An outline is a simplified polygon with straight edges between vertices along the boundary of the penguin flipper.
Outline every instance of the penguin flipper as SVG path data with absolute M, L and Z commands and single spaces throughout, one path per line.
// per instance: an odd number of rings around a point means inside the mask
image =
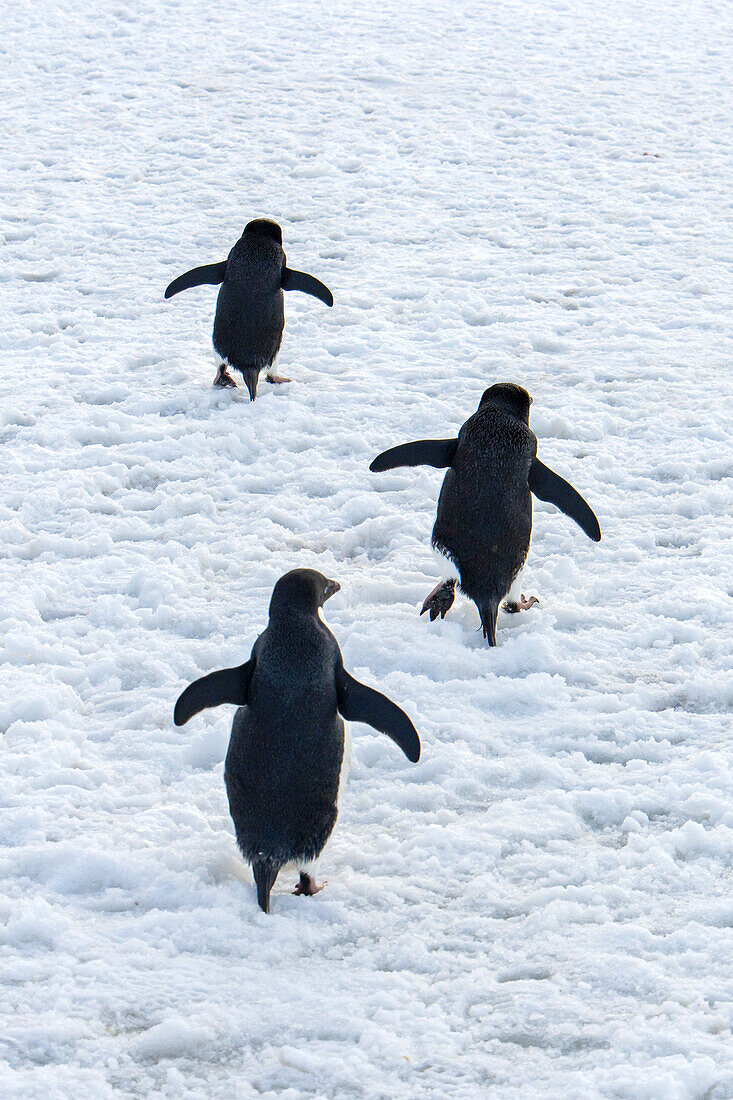
M 285 267 L 282 274 L 281 283 L 282 289 L 286 291 L 294 290 L 303 292 L 315 297 L 324 302 L 327 306 L 332 307 L 334 302 L 332 293 L 325 285 L 312 275 Z
M 535 458 L 532 463 L 528 477 L 528 485 L 533 494 L 541 500 L 552 503 L 578 524 L 590 539 L 597 542 L 601 540 L 601 530 L 596 516 L 582 496 L 568 482 Z
M 338 708 L 341 715 L 347 720 L 363 722 L 386 734 L 399 746 L 410 761 L 415 762 L 419 761 L 421 748 L 419 737 L 411 721 L 404 711 L 384 695 L 354 679 L 341 666 L 337 674 L 336 681 Z
M 372 461 L 369 468 L 371 472 L 380 472 L 397 467 L 427 465 L 437 468 L 451 467 L 458 445 L 458 438 L 447 439 L 414 441 L 391 448 L 383 452 Z
M 227 703 L 242 706 L 248 702 L 248 690 L 255 664 L 255 658 L 240 666 L 216 671 L 195 681 L 187 687 L 177 700 L 174 711 L 174 724 L 180 727 L 201 710 Z
M 197 267 L 183 274 L 172 281 L 165 290 L 164 297 L 167 299 L 180 292 L 189 288 L 205 284 L 218 285 L 224 280 L 228 261 L 226 260 L 219 263 Z

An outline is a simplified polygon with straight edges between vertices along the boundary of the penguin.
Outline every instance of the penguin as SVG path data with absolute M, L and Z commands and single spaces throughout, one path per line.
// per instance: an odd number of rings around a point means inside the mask
M 453 602 L 456 584 L 478 607 L 484 636 L 491 647 L 496 646 L 497 609 L 506 595 L 506 611 L 519 612 L 538 602 L 534 596 L 528 601 L 520 592 L 520 577 L 529 549 L 532 526 L 532 495 L 555 505 L 578 524 L 590 540 L 601 541 L 601 530 L 594 512 L 574 488 L 537 458 L 537 439 L 529 427 L 530 395 L 521 386 L 502 382 L 485 389 L 477 411 L 462 425 L 457 438 L 409 442 L 381 453 L 369 466 L 373 473 L 403 466 L 427 465 L 448 470 L 441 487 L 431 545 L 449 560 L 457 576 L 438 584 L 425 600 L 420 615 L 428 611 L 432 620 L 447 613 Z
M 269 913 L 270 894 L 281 867 L 294 863 L 300 877 L 293 893 L 310 896 L 323 888 L 316 883 L 316 862 L 335 825 L 340 797 L 348 769 L 350 744 L 343 719 L 366 723 L 393 739 L 412 763 L 420 760 L 420 739 L 409 717 L 384 695 L 352 678 L 344 669 L 341 652 L 334 636 L 320 618 L 319 609 L 341 586 L 315 570 L 302 568 L 288 572 L 277 581 L 271 597 L 268 625 L 255 643 L 248 661 L 241 666 L 213 672 L 188 686 L 175 704 L 174 721 L 180 727 L 202 709 L 228 703 L 237 705 L 225 765 L 224 778 L 238 846 L 253 870 L 259 907 Z
M 327 287 L 311 275 L 288 268 L 282 245 L 282 231 L 278 223 L 265 219 L 256 219 L 249 222 L 225 261 L 192 269 L 171 282 L 165 290 L 166 299 L 188 288 L 205 284 L 221 285 L 217 301 L 213 332 L 214 349 L 223 361 L 219 366 L 213 385 L 220 387 L 237 387 L 227 369 L 227 365 L 242 373 L 251 401 L 255 400 L 260 370 L 267 369 L 267 381 L 274 383 L 289 382 L 288 378 L 271 374 L 270 370 L 281 345 L 284 323 L 283 291 L 301 291 L 318 298 L 331 308 L 334 297 Z

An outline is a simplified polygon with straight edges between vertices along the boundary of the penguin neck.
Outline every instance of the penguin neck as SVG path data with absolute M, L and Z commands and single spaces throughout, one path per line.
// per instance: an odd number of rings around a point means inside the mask
M 529 420 L 529 403 L 524 403 L 519 399 L 512 396 L 509 397 L 499 396 L 486 401 L 482 401 L 479 407 L 479 411 L 490 411 L 515 418 L 528 426 Z
M 319 610 L 317 605 L 312 606 L 308 603 L 279 602 L 270 609 L 269 624 L 276 627 L 284 623 L 290 623 L 298 619 L 315 620 L 320 621 Z

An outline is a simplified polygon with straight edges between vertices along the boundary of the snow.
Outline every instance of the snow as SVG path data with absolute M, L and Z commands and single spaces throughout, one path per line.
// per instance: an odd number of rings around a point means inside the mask
M 11 1098 L 449 1097 L 726 1098 L 733 1096 L 733 786 L 730 749 L 733 495 L 731 485 L 731 8 L 723 2 L 506 0 L 501 5 L 264 3 L 19 3 L 2 9 L 2 298 L 0 742 L 0 1093 Z M 271 917 L 258 912 L 251 876 L 237 853 L 221 774 L 232 712 L 224 707 L 175 730 L 171 710 L 181 688 L 199 674 L 244 660 L 263 625 L 274 580 L 292 566 L 315 566 L 343 585 L 326 610 L 350 673 L 392 696 L 413 718 L 424 742 L 421 763 L 411 766 L 387 738 L 356 725 L 351 775 L 334 835 L 319 868 L 329 887 L 310 900 L 291 896 L 285 876 L 276 884 Z M 444 622 L 417 615 L 437 576 L 428 542 L 442 474 L 427 467 L 370 475 L 367 464 L 383 448 L 418 437 L 448 437 L 473 412 L 486 385 L 507 379 L 529 388 L 541 459 L 571 481 L 598 511 L 604 541 L 595 546 L 550 505 L 538 503 L 525 589 L 541 606 L 499 621 L 499 649 L 487 650 L 473 605 L 459 598 Z M 216 289 L 201 287 L 165 303 L 164 286 L 186 268 L 223 259 L 248 219 L 278 219 L 289 261 L 332 287 L 335 307 L 291 293 L 279 369 L 294 379 L 249 401 L 245 391 L 214 392 L 210 339 Z

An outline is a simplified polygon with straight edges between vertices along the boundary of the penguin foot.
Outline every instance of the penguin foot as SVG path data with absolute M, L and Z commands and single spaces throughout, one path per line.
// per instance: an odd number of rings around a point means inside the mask
M 265 376 L 268 383 L 275 384 L 289 383 L 292 380 L 288 377 L 270 374 L 269 374 Z
M 502 605 L 502 609 L 506 612 L 514 614 L 524 610 L 529 610 L 531 607 L 540 602 L 535 596 L 531 596 L 528 601 L 522 593 L 520 601 L 507 601 Z
M 293 895 L 301 896 L 312 896 L 323 889 L 328 884 L 324 881 L 321 885 L 317 885 L 316 881 L 311 875 L 301 872 L 299 880 L 292 892 Z
M 420 613 L 421 617 L 426 611 L 429 611 L 431 623 L 440 615 L 442 620 L 454 602 L 456 580 L 452 579 L 439 583 L 431 592 L 425 600 Z
M 219 367 L 212 386 L 224 388 L 237 388 L 237 385 L 235 381 L 228 372 L 224 363 L 221 363 Z

